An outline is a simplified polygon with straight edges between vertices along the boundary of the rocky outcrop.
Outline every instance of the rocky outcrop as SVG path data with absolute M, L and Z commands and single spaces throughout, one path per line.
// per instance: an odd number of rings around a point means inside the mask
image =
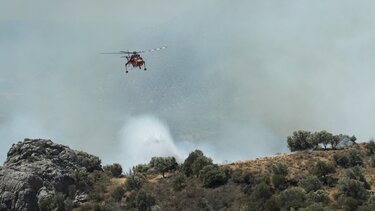
M 77 180 L 76 176 L 77 172 L 84 173 L 91 172 L 95 170 L 101 170 L 101 163 L 98 157 L 79 151 L 73 150 L 66 146 L 54 143 L 50 140 L 38 139 L 25 139 L 24 141 L 13 145 L 8 152 L 6 161 L 0 169 L 0 211 L 11 210 L 39 210 L 38 203 L 39 201 L 52 196 L 57 192 L 68 193 L 70 187 L 76 185 Z

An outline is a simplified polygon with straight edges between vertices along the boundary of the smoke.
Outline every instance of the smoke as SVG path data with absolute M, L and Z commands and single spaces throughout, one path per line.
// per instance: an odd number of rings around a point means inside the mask
M 184 158 L 189 151 L 199 148 L 216 161 L 243 159 L 287 151 L 285 137 L 297 129 L 316 130 L 326 129 L 334 133 L 355 134 L 360 141 L 374 136 L 375 112 L 374 58 L 375 46 L 374 13 L 370 10 L 375 6 L 373 1 L 352 2 L 347 0 L 327 1 L 243 1 L 229 2 L 212 0 L 204 1 L 169 2 L 164 0 L 127 2 L 118 0 L 108 3 L 99 1 L 81 2 L 68 0 L 57 4 L 44 0 L 39 0 L 40 4 L 33 2 L 3 2 L 0 9 L 0 127 L 2 143 L 13 143 L 23 136 L 22 130 L 33 125 L 38 126 L 31 135 L 37 137 L 48 135 L 58 142 L 99 156 L 106 163 L 119 161 L 114 154 L 122 153 L 121 162 L 127 162 L 127 153 L 133 156 L 131 164 L 138 160 L 145 163 L 155 152 L 176 155 Z M 144 55 L 149 71 L 130 71 L 129 75 L 124 74 L 123 60 L 115 56 L 98 54 L 104 52 L 153 48 L 168 45 L 168 49 Z M 155 149 L 150 150 L 145 142 L 161 138 L 165 141 L 158 144 L 154 140 Z M 5 159 L 5 149 L 1 148 L 0 159 Z M 125 123 L 123 117 L 134 116 Z M 147 152 L 143 158 L 140 154 L 144 148 Z M 153 115 L 136 116 L 149 113 Z
M 16 143 L 18 141 L 22 141 L 26 138 L 37 138 L 52 139 L 54 138 L 46 129 L 42 124 L 37 118 L 25 114 L 23 115 L 20 114 L 19 116 L 15 117 L 11 120 L 10 120 L 5 123 L 0 123 L 0 131 L 1 143 L 2 147 L 0 147 L 0 154 L 1 156 L 0 161 L 4 161 L 7 153 L 12 144 Z
M 155 117 L 150 115 L 143 115 L 128 119 L 123 128 L 121 129 L 120 134 L 121 147 L 120 147 L 122 156 L 119 162 L 125 167 L 131 167 L 137 164 L 148 163 L 152 157 L 157 156 L 175 156 L 178 160 L 181 159 L 181 153 L 177 148 L 175 144 L 168 128 L 165 124 Z

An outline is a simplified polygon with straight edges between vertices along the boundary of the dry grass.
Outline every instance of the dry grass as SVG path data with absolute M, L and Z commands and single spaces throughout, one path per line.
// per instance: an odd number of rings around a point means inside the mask
M 118 185 L 116 186 L 124 185 L 125 181 L 126 183 L 126 178 L 111 178 L 110 182 L 111 182 L 112 185 Z

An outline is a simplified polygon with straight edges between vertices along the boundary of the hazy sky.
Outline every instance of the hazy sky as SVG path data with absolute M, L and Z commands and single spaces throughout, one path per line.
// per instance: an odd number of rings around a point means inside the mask
M 375 16 L 372 10 L 375 6 L 374 1 L 278 1 L 214 1 L 123 1 L 10 1 L 0 0 L 0 161 L 4 161 L 10 145 L 24 138 L 49 138 L 56 142 L 100 156 L 105 163 L 114 162 L 127 163 L 117 159 L 117 155 L 125 152 L 123 141 L 129 137 L 125 134 L 136 122 L 137 133 L 144 134 L 151 130 L 140 126 L 143 118 L 148 125 L 158 124 L 152 130 L 162 127 L 166 137 L 174 143 L 180 151 L 187 151 L 199 146 L 218 161 L 252 158 L 287 151 L 286 136 L 299 129 L 314 130 L 324 129 L 336 133 L 354 134 L 362 141 L 372 138 L 375 132 Z M 126 50 L 148 49 L 168 45 L 168 49 L 143 55 L 148 67 L 146 72 L 135 69 L 125 76 L 124 61 L 117 55 L 104 55 L 99 53 Z

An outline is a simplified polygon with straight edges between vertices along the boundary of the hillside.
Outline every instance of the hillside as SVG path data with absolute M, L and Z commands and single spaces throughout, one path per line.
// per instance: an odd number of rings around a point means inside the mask
M 121 166 L 113 164 L 102 167 L 97 157 L 81 152 L 72 150 L 65 146 L 55 144 L 49 140 L 26 140 L 13 146 L 9 152 L 7 162 L 0 169 L 0 210 L 149 210 L 310 210 L 374 210 L 375 206 L 375 174 L 374 143 L 356 144 L 335 149 L 306 150 L 225 164 L 215 164 L 199 150 L 192 152 L 183 164 L 177 164 L 173 157 L 161 157 L 153 158 L 150 163 L 137 165 L 123 176 Z
M 154 172 L 143 171 L 146 179 L 141 187 L 126 191 L 117 206 L 134 210 L 148 210 L 147 205 L 154 210 L 288 210 L 293 207 L 297 210 L 373 210 L 374 204 L 372 193 L 375 189 L 375 172 L 373 155 L 369 155 L 366 144 L 358 144 L 332 150 L 308 150 L 270 156 L 261 158 L 217 165 L 227 176 L 227 180 L 221 184 L 210 187 L 205 186 L 204 177 L 195 175 L 183 177 L 181 190 L 176 187 L 184 167 L 176 171 L 167 173 L 165 177 Z M 316 172 L 316 167 L 319 162 L 329 164 L 335 169 L 323 177 Z M 342 157 L 348 156 L 348 164 L 354 153 L 362 160 L 362 164 L 351 166 L 342 161 Z M 124 187 L 125 179 L 112 180 L 112 190 L 116 187 Z M 281 172 L 274 170 L 281 166 L 287 167 L 287 172 L 284 179 Z M 349 191 L 345 186 L 349 180 Z M 313 178 L 320 178 L 316 182 Z M 137 196 L 140 192 L 143 196 Z M 137 171 L 137 167 L 132 170 Z M 318 175 L 317 177 L 311 175 Z

